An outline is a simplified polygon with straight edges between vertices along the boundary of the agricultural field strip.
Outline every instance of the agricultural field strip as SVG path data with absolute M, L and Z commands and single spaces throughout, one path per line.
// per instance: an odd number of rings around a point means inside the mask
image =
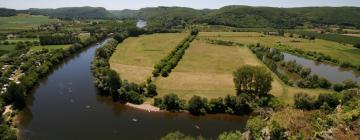
M 112 56 L 109 61 L 112 69 L 119 73 L 121 78 L 128 80 L 131 82 L 140 83 L 145 82 L 148 77 L 150 77 L 153 70 L 153 66 L 158 62 L 164 57 L 168 55 L 188 34 L 186 33 L 167 33 L 165 34 L 161 34 L 143 35 L 139 37 L 131 37 L 125 40 L 123 43 L 119 44 L 115 52 Z

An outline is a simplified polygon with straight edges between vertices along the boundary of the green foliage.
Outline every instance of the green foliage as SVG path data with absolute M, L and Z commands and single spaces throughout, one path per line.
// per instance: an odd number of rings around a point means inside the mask
M 200 137 L 196 138 L 189 136 L 187 136 L 182 133 L 178 131 L 174 132 L 169 133 L 165 136 L 160 139 L 161 140 L 204 140 L 204 138 Z
M 250 66 L 246 65 L 238 69 L 233 73 L 236 90 L 237 94 L 239 95 L 243 93 L 254 94 L 258 96 L 263 96 L 268 94 L 268 93 L 271 89 L 272 88 L 271 83 L 273 79 L 270 72 L 267 71 L 264 67 L 256 66 Z
M 0 124 L 0 136 L 1 140 L 17 140 L 16 131 L 8 126 L 9 125 L 4 124 Z
M 0 17 L 4 17 L 15 16 L 17 13 L 15 9 L 0 8 Z
M 237 131 L 233 132 L 224 132 L 219 135 L 217 139 L 218 140 L 243 140 L 242 133 L 240 131 Z
M 286 129 L 282 127 L 281 126 L 280 124 L 274 121 L 272 121 L 270 127 L 271 139 L 278 140 L 287 140 L 287 137 L 285 137 L 285 133 Z
M 146 88 L 147 92 L 147 95 L 151 97 L 153 97 L 157 95 L 158 94 L 156 90 L 156 85 L 152 83 L 148 84 Z
M 44 15 L 58 18 L 67 19 L 103 19 L 110 18 L 111 16 L 110 12 L 108 12 L 105 8 L 99 7 L 65 7 L 67 8 L 48 9 L 38 9 L 32 8 L 28 10 L 30 14 L 35 15 Z
M 2 96 L 7 104 L 9 104 L 11 103 L 15 109 L 21 109 L 25 107 L 26 106 L 25 99 L 25 88 L 21 84 L 17 84 L 13 82 L 11 82 L 8 88 L 6 93 L 2 95 Z
M 246 126 L 247 129 L 250 130 L 251 133 L 251 137 L 255 139 L 260 138 L 261 136 L 261 132 L 262 128 L 266 125 L 263 120 L 259 117 L 255 117 L 251 118 L 247 121 Z
M 185 100 L 180 99 L 176 94 L 168 94 L 163 97 L 163 102 L 162 107 L 163 105 L 164 109 L 174 112 L 177 112 L 183 109 L 184 109 L 185 104 Z
M 315 98 L 309 96 L 308 94 L 304 93 L 298 93 L 294 95 L 294 104 L 295 108 L 302 109 L 310 110 L 315 108 L 316 101 Z
M 336 42 L 340 43 L 353 44 L 359 44 L 360 42 L 360 38 L 358 37 L 349 36 L 345 35 L 337 34 L 323 34 L 315 32 L 309 31 L 290 31 L 291 33 L 298 34 L 301 36 L 307 37 L 305 36 L 312 37 L 327 40 Z M 360 22 L 356 24 L 360 24 Z
M 196 115 L 201 115 L 205 114 L 207 109 L 208 103 L 206 98 L 201 98 L 200 96 L 196 96 L 196 95 L 194 96 L 189 100 L 188 105 L 188 110 L 191 114 Z
M 176 67 L 178 63 L 182 58 L 185 53 L 186 49 L 190 46 L 190 44 L 196 36 L 197 35 L 191 35 L 184 39 L 166 58 L 161 59 L 159 63 L 155 64 L 154 69 L 152 73 L 154 77 L 156 77 L 160 75 L 164 77 L 167 77 L 171 71 L 172 69 Z
M 80 40 L 79 38 L 69 34 L 66 34 L 62 35 L 43 35 L 39 37 L 40 43 L 42 45 L 58 45 L 71 44 L 77 42 L 81 41 Z
M 209 106 L 208 109 L 209 107 L 208 113 L 225 113 L 227 107 L 224 102 L 223 98 L 220 97 L 218 98 L 211 99 L 208 106 Z
M 228 109 L 227 110 L 226 109 L 227 113 L 238 114 L 246 114 L 252 112 L 251 101 L 250 97 L 246 94 L 242 94 L 238 96 L 229 96 L 229 95 L 225 97 L 224 102 L 225 100 L 225 105 L 226 105 Z

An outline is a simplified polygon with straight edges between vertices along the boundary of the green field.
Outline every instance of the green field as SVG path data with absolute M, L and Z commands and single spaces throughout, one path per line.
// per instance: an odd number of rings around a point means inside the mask
M 217 39 L 233 41 L 244 44 L 253 44 L 260 43 L 263 45 L 272 47 L 274 46 L 278 46 L 278 44 L 287 45 L 287 46 L 305 50 L 308 51 L 314 51 L 321 52 L 328 55 L 341 61 L 349 62 L 355 65 L 360 65 L 360 49 L 355 48 L 350 45 L 346 45 L 335 42 L 318 39 L 314 40 L 303 39 L 299 38 L 282 37 L 276 36 L 266 36 L 260 33 L 252 32 L 201 32 L 201 38 L 210 39 Z
M 0 50 L 7 51 L 11 51 L 15 49 L 15 45 L 0 45 Z
M 231 47 L 218 45 L 208 44 L 201 34 L 191 45 L 187 50 L 183 58 L 175 69 L 171 72 L 169 76 L 165 78 L 161 77 L 156 79 L 155 82 L 160 96 L 171 93 L 174 93 L 185 99 L 190 99 L 193 95 L 197 95 L 209 98 L 223 97 L 229 94 L 231 95 L 235 95 L 235 85 L 234 87 L 232 72 L 236 70 L 239 67 L 245 65 L 260 65 L 266 67 L 247 47 Z M 273 73 L 274 79 L 272 86 L 271 94 L 284 99 L 287 103 L 291 103 L 293 95 L 301 91 L 307 92 L 311 95 L 316 95 L 323 92 L 327 92 L 326 90 L 314 89 L 303 89 L 287 86 Z
M 37 38 L 16 38 L 12 39 L 8 39 L 5 41 L 12 42 L 18 42 L 22 41 L 23 42 L 28 41 L 33 42 L 34 41 L 38 41 L 39 43 L 39 39 Z
M 62 49 L 60 48 L 65 49 L 71 46 L 72 45 L 45 45 L 43 46 L 35 46 L 31 47 L 31 50 L 36 51 L 43 49 L 43 48 L 51 50 L 54 49 Z
M 134 82 L 138 83 L 145 82 L 147 78 L 151 76 L 152 74 L 154 64 L 158 62 L 164 57 L 168 55 L 188 34 L 186 33 L 167 33 L 165 34 L 161 34 L 143 35 L 139 37 L 131 37 L 125 40 L 123 43 L 119 44 L 116 50 L 113 54 L 109 61 L 110 61 L 111 68 L 118 72 L 121 78 Z
M 42 24 L 44 24 L 59 21 L 56 19 L 50 19 L 49 17 L 45 16 L 30 15 L 22 14 L 23 15 L 19 15 L 10 17 L 0 17 L 0 30 L 21 30 L 34 28 Z

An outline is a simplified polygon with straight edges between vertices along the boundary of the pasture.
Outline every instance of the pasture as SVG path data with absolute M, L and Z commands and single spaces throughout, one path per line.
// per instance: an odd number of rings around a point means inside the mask
M 127 38 L 123 43 L 119 44 L 116 50 L 113 54 L 109 61 L 111 68 L 118 72 L 121 78 L 129 81 L 138 83 L 145 82 L 147 78 L 151 76 L 153 69 L 154 65 L 158 62 L 164 57 L 168 55 L 183 39 L 189 35 L 186 33 L 167 33 L 165 34 L 160 34 L 144 35 L 137 37 L 133 37 Z
M 283 45 L 281 47 L 287 46 L 285 47 L 292 47 L 305 50 L 306 51 L 315 51 L 323 53 L 328 55 L 341 61 L 349 62 L 355 65 L 360 65 L 360 49 L 355 48 L 351 45 L 345 44 L 341 44 L 336 42 L 319 39 L 311 40 L 299 38 L 295 38 L 275 36 L 269 36 L 254 32 L 201 32 L 201 38 L 206 39 L 218 39 L 232 41 L 244 44 L 254 44 L 259 43 L 266 46 L 273 47 L 279 47 L 279 43 Z
M 260 65 L 266 67 L 247 47 L 239 47 L 231 46 L 233 47 L 209 44 L 203 37 L 201 33 L 197 40 L 195 40 L 187 50 L 183 58 L 168 77 L 160 77 L 155 80 L 159 94 L 161 96 L 171 93 L 174 93 L 187 100 L 191 98 L 194 95 L 210 98 L 224 97 L 227 95 L 235 95 L 235 87 L 232 74 L 238 67 L 245 65 Z M 325 91 L 326 90 L 312 89 L 301 89 L 299 88 L 286 86 L 275 74 L 272 74 L 274 78 L 272 85 L 272 89 L 270 93 L 275 96 L 283 98 L 289 104 L 293 102 L 292 98 L 295 93 L 302 91 L 307 92 L 312 95 L 316 95 Z
M 50 18 L 46 16 L 34 15 L 20 14 L 20 15 L 9 17 L 0 17 L 0 30 L 7 30 L 12 31 L 17 30 L 21 30 L 35 28 L 42 24 L 45 24 L 55 22 L 59 20 L 55 19 L 50 19 Z

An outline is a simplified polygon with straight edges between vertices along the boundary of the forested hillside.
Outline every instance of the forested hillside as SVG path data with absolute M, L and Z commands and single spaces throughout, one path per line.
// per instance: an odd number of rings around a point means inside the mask
M 286 28 L 292 28 L 296 26 L 300 26 L 305 23 L 320 24 L 355 26 L 360 27 L 360 7 L 312 7 L 290 8 L 259 7 L 243 6 L 226 6 L 219 9 L 205 9 L 199 10 L 190 8 L 178 7 L 163 7 L 143 8 L 138 10 L 134 10 L 112 11 L 112 13 L 115 17 L 124 18 L 139 18 L 147 20 L 156 19 L 163 22 L 158 24 L 181 25 L 188 23 L 204 23 L 218 25 L 224 25 L 238 27 L 263 27 Z
M 111 13 L 104 8 L 102 7 L 65 7 L 67 8 L 48 9 L 34 9 L 32 8 L 28 10 L 29 13 L 35 15 L 45 15 L 57 18 L 63 18 L 61 19 L 68 18 L 79 18 L 83 19 L 92 18 L 108 18 L 112 17 Z
M 12 16 L 16 15 L 16 10 L 14 9 L 0 8 L 0 17 L 5 17 Z

